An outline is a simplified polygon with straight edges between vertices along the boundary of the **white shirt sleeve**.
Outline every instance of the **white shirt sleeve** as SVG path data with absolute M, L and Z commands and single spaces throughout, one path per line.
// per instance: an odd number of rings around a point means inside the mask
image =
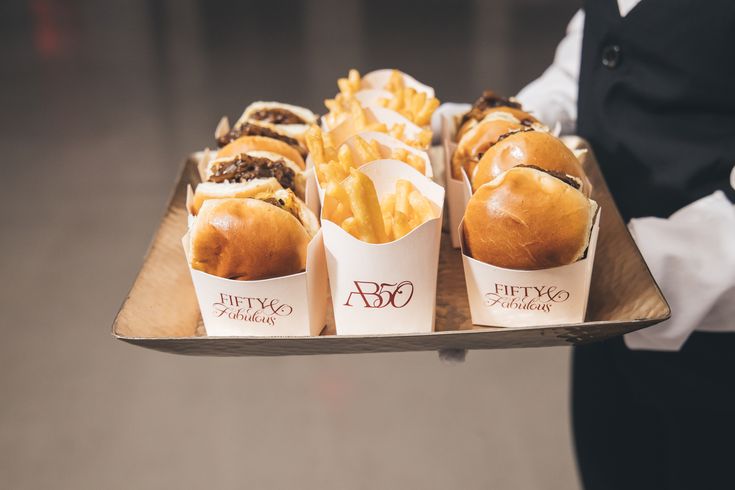
M 561 128 L 562 134 L 570 134 L 575 132 L 577 115 L 577 104 L 578 88 L 584 21 L 584 11 L 579 9 L 568 24 L 565 37 L 557 47 L 553 63 L 540 77 L 529 84 L 519 92 L 516 96 L 522 104 L 524 109 L 528 110 L 549 127 L 555 127 L 558 123 Z

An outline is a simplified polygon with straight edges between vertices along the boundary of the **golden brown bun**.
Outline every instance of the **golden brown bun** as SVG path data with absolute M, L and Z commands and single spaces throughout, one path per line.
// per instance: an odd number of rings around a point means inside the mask
M 464 215 L 463 232 L 468 255 L 480 261 L 503 268 L 522 270 L 545 269 L 572 263 L 583 257 L 588 246 L 597 205 L 572 186 L 543 171 L 525 167 L 519 167 L 509 170 L 491 182 L 482 186 L 471 197 Z
M 310 235 L 300 221 L 290 213 L 276 206 L 257 199 L 243 198 L 208 200 L 204 202 L 190 232 L 191 242 L 191 268 L 221 277 L 244 280 L 256 280 L 284 276 L 304 271 L 306 266 L 307 246 L 310 240 Z
M 495 143 L 500 136 L 514 130 L 521 130 L 524 126 L 514 117 L 500 119 L 484 119 L 466 132 L 459 142 L 452 158 L 452 175 L 454 179 L 461 180 L 461 169 L 464 168 L 468 176 L 471 176 L 478 161 L 477 155 L 485 152 L 491 145 Z
M 503 172 L 518 165 L 532 165 L 545 169 L 563 173 L 574 177 L 580 180 L 582 184 L 581 191 L 586 197 L 590 195 L 590 183 L 580 163 L 572 151 L 560 140 L 549 133 L 538 131 L 525 131 L 508 136 L 489 148 L 480 160 L 470 177 L 472 184 L 473 191 L 492 180 Z
M 502 106 L 497 106 L 484 109 L 481 114 L 483 116 L 477 119 L 471 118 L 464 122 L 457 131 L 455 138 L 456 141 L 460 141 L 464 134 L 471 129 L 489 114 L 500 112 L 504 112 L 510 114 L 520 121 L 525 120 L 529 120 L 534 123 L 540 123 L 536 118 L 529 113 L 517 108 Z
M 217 153 L 216 158 L 229 157 L 235 156 L 241 153 L 247 153 L 253 151 L 266 151 L 282 155 L 297 164 L 302 170 L 306 169 L 304 160 L 296 148 L 290 145 L 281 141 L 261 136 L 243 136 L 231 142 L 220 149 Z
M 221 183 L 203 182 L 196 186 L 196 190 L 187 201 L 187 207 L 189 214 L 196 216 L 204 202 L 211 199 L 240 198 L 245 198 L 254 197 L 260 194 L 271 194 L 283 188 L 275 178 L 268 178 L 264 179 L 254 179 L 246 182 L 238 183 Z

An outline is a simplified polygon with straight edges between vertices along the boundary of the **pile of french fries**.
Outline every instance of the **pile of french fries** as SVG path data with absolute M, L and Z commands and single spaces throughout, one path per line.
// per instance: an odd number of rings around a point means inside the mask
M 323 217 L 335 223 L 359 240 L 375 244 L 387 243 L 399 239 L 425 222 L 437 217 L 437 212 L 427 198 L 408 180 L 397 180 L 395 193 L 384 196 L 383 200 L 379 201 L 373 182 L 364 173 L 352 168 L 348 177 L 339 183 L 331 182 L 325 192 Z
M 388 129 L 383 124 L 375 123 L 373 129 L 360 129 L 369 126 L 366 120 L 363 108 L 354 96 L 362 87 L 362 78 L 357 70 L 351 69 L 347 77 L 338 79 L 339 93 L 332 99 L 326 99 L 324 103 L 329 110 L 328 114 L 324 116 L 332 128 L 351 116 L 357 132 L 370 130 L 390 133 L 395 137 L 416 148 L 426 148 L 431 141 L 431 132 L 427 129 L 414 140 L 408 140 L 403 134 L 406 128 L 398 124 Z M 424 93 L 406 86 L 401 73 L 394 69 L 384 89 L 392 94 L 392 99 L 379 99 L 378 105 L 397 112 L 415 124 L 424 128 L 429 126 L 432 115 L 441 102 L 434 97 L 429 97 Z
M 382 150 L 377 140 L 367 141 L 358 134 L 354 139 L 355 151 L 345 142 L 337 150 L 328 132 L 324 132 L 316 126 L 312 126 L 304 136 L 316 170 L 318 178 L 323 187 L 331 183 L 338 183 L 349 175 L 350 169 L 359 167 L 372 161 L 386 158 L 398 160 L 408 164 L 424 175 L 426 168 L 426 164 L 423 158 L 403 148 L 394 148 Z

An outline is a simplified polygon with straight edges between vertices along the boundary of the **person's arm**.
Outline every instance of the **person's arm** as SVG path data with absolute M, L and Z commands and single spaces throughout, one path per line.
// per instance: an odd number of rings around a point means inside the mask
M 532 113 L 545 124 L 553 128 L 559 123 L 563 134 L 573 133 L 576 127 L 578 86 L 584 21 L 584 10 L 578 10 L 568 25 L 566 35 L 557 47 L 553 63 L 540 77 L 529 84 L 518 93 L 516 97 L 520 100 L 524 108 Z

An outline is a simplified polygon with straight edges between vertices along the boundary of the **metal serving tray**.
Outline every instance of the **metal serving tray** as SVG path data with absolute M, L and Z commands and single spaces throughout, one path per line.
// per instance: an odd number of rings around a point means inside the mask
M 181 242 L 187 226 L 185 203 L 187 184 L 199 182 L 195 155 L 190 156 L 183 167 L 170 202 L 138 275 L 112 326 L 112 333 L 116 338 L 135 345 L 176 354 L 218 356 L 268 356 L 437 350 L 443 348 L 466 349 L 487 349 L 555 346 L 588 343 L 620 335 L 661 322 L 670 316 L 670 309 L 642 258 L 613 201 L 593 154 L 588 151 L 584 164 L 593 186 L 593 197 L 603 210 L 586 319 L 583 323 L 541 327 L 509 328 L 478 327 L 471 324 L 460 252 L 451 246 L 448 234 L 443 235 L 439 266 L 435 332 L 427 334 L 336 336 L 331 315 L 322 334 L 317 337 L 206 337 Z M 578 147 L 587 147 L 584 141 L 576 138 L 573 143 Z

